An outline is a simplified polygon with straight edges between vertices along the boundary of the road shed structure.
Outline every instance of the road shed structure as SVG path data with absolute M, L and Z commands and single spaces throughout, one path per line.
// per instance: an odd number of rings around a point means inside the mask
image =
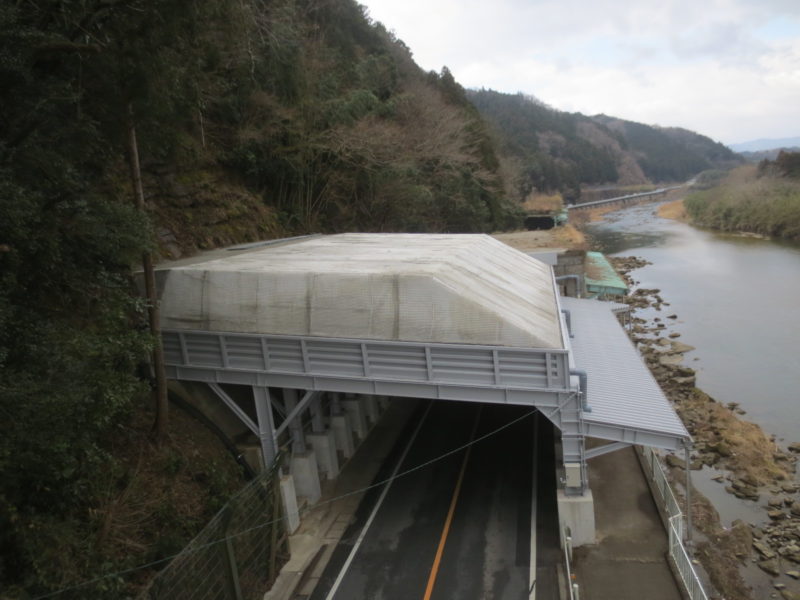
M 486 235 L 342 234 L 249 245 L 161 266 L 157 273 L 167 372 L 172 379 L 207 382 L 260 439 L 264 463 L 275 460 L 277 433 L 290 427 L 298 455 L 305 452 L 302 429 L 291 425 L 306 411 L 313 412 L 314 434 L 331 435 L 342 450 L 341 424 L 341 394 L 363 398 L 406 397 L 527 405 L 540 411 L 561 430 L 563 489 L 560 493 L 561 517 L 572 526 L 575 542 L 592 541 L 594 533 L 592 505 L 586 474 L 586 459 L 628 444 L 642 444 L 677 450 L 690 438 L 606 305 L 574 300 L 566 308 L 559 297 L 551 267 Z M 256 420 L 227 396 L 219 384 L 252 386 Z M 613 442 L 591 452 L 584 449 L 587 435 Z M 283 422 L 275 427 L 276 389 L 281 389 Z M 320 415 L 320 395 L 332 396 L 330 415 Z

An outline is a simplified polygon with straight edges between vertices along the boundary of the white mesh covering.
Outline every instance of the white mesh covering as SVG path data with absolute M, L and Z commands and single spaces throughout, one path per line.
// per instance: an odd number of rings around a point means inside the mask
M 163 328 L 256 333 L 545 348 L 563 348 L 556 300 L 550 267 L 486 235 L 347 234 L 317 237 L 244 251 L 193 262 L 160 265 L 158 276 Z

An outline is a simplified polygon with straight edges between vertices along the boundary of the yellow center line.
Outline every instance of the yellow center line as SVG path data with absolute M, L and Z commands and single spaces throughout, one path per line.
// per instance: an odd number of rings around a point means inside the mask
M 461 467 L 441 536 L 437 550 L 428 580 L 423 600 L 430 600 L 435 584 L 444 550 L 457 503 L 464 477 L 466 468 L 471 451 L 473 445 L 468 445 Z M 480 414 L 482 408 L 479 408 L 472 431 L 470 442 L 474 440 Z

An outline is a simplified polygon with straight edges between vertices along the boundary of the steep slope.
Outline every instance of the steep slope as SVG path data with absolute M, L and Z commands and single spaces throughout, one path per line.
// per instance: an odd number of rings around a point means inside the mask
M 482 89 L 467 91 L 468 98 L 491 125 L 499 148 L 506 162 L 512 165 L 509 169 L 516 184 L 513 192 L 523 199 L 535 191 L 542 192 L 562 191 L 567 199 L 578 196 L 581 184 L 597 184 L 617 181 L 619 177 L 614 147 L 619 143 L 610 132 L 605 132 L 602 141 L 595 135 L 594 143 L 581 134 L 588 127 L 594 131 L 601 129 L 584 118 L 556 110 L 531 97 L 521 94 L 511 95 Z
M 596 122 L 621 135 L 626 142 L 628 151 L 632 154 L 646 176 L 653 182 L 676 181 L 683 181 L 705 170 L 730 168 L 742 163 L 743 159 L 725 146 L 705 136 L 680 128 L 664 128 L 646 125 L 603 115 L 599 115 L 591 118 Z
M 578 195 L 581 187 L 602 184 L 632 185 L 654 182 L 685 180 L 704 170 L 714 168 L 729 168 L 742 162 L 741 158 L 724 146 L 698 134 L 680 128 L 659 128 L 603 115 L 590 117 L 577 113 L 566 113 L 545 105 L 535 98 L 519 94 L 511 95 L 483 89 L 468 91 L 468 97 L 491 125 L 501 154 L 501 160 L 513 166 L 508 170 L 517 184 L 516 192 L 523 198 L 534 192 L 561 191 L 567 200 Z
M 95 516 L 108 509 L 108 487 L 124 486 L 127 471 L 112 442 L 134 407 L 147 401 L 147 357 L 153 341 L 147 332 L 143 301 L 131 294 L 131 270 L 149 248 L 174 256 L 214 246 L 313 231 L 479 231 L 503 227 L 515 210 L 504 201 L 498 161 L 481 119 L 449 72 L 427 74 L 415 66 L 408 48 L 365 18 L 363 8 L 351 0 L 198 1 L 90 0 L 78 2 L 42 1 L 0 5 L 0 304 L 0 587 L 38 596 L 95 576 L 104 557 Z M 142 164 L 146 214 L 134 209 L 129 163 L 134 131 Z M 136 547 L 118 564 L 109 558 L 103 572 L 153 559 L 156 548 Z M 80 559 L 66 569 L 50 563 L 54 551 Z M 109 588 L 91 597 L 120 597 Z

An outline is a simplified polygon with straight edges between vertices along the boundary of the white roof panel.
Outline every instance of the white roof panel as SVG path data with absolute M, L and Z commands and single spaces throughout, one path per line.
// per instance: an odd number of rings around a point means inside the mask
M 538 348 L 563 348 L 555 289 L 550 267 L 486 235 L 345 234 L 307 238 L 226 254 L 217 251 L 210 257 L 159 265 L 157 278 L 161 302 L 161 321 L 164 328 L 366 339 L 474 344 Z

